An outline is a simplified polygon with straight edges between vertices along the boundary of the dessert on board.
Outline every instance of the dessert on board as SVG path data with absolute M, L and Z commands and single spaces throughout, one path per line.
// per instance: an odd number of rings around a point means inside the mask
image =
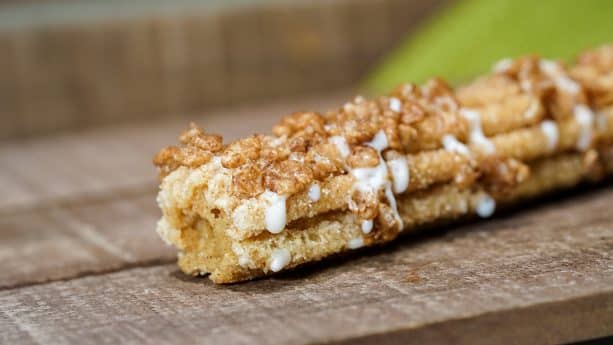
M 230 143 L 193 125 L 180 135 L 180 145 L 163 148 L 153 160 L 162 178 L 157 201 L 164 214 L 156 226 L 160 237 L 179 249 L 178 265 L 186 274 L 207 275 L 216 283 L 232 283 L 274 273 L 340 253 L 391 241 L 403 233 L 455 219 L 474 216 L 487 218 L 506 205 L 555 190 L 572 187 L 584 181 L 598 181 L 613 171 L 613 45 L 584 52 L 570 68 L 560 62 L 531 56 L 498 61 L 489 74 L 480 77 L 468 84 L 453 88 L 441 79 L 433 79 L 421 86 L 410 84 L 400 85 L 388 95 L 370 99 L 359 97 L 328 113 L 300 112 L 284 117 L 272 128 L 272 135 L 253 135 Z

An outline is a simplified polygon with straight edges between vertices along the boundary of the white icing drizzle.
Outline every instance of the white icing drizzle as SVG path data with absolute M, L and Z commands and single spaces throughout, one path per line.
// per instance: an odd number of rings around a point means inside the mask
M 409 184 L 410 178 L 407 159 L 405 157 L 401 157 L 388 161 L 388 168 L 391 173 L 393 180 L 393 189 L 394 193 L 399 194 L 403 193 L 407 189 Z
M 379 130 L 373 138 L 367 145 L 373 148 L 379 152 L 379 154 L 385 149 L 388 147 L 388 141 L 386 136 L 383 130 Z
M 393 97 L 389 99 L 389 106 L 392 111 L 397 112 L 401 112 L 402 108 L 402 104 L 400 100 L 397 98 Z
M 241 267 L 245 267 L 245 268 L 249 267 L 253 265 L 253 263 L 251 259 L 244 249 L 239 245 L 237 243 L 233 243 L 232 246 L 232 250 L 238 257 L 238 263 Z
M 403 224 L 397 210 L 396 201 L 391 189 L 391 184 L 389 180 L 389 174 L 387 165 L 382 157 L 381 152 L 388 147 L 388 140 L 383 130 L 380 130 L 367 145 L 373 148 L 377 151 L 379 158 L 379 163 L 376 167 L 368 168 L 357 168 L 350 170 L 355 179 L 354 188 L 363 193 L 377 193 L 380 189 L 385 189 L 386 198 L 392 209 L 395 217 L 401 229 L 403 228 Z M 362 227 L 364 231 L 364 223 Z
M 397 206 L 396 200 L 392 191 L 391 184 L 390 182 L 387 182 L 385 186 L 385 195 L 391 208 L 394 213 L 394 217 L 395 217 L 399 225 L 401 230 L 403 229 L 403 223 L 398 211 Z
M 351 170 L 351 173 L 354 177 L 356 181 L 354 184 L 354 188 L 364 193 L 375 192 L 383 187 L 388 178 L 387 173 L 387 169 L 385 163 L 381 163 L 375 167 L 369 168 L 356 168 Z
M 537 101 L 533 101 L 525 111 L 524 110 L 523 117 L 527 119 L 531 119 L 535 117 L 538 112 L 539 108 L 539 104 Z
M 573 94 L 579 93 L 580 87 L 576 82 L 569 78 L 565 76 L 559 76 L 559 77 L 556 82 L 559 88 Z
M 308 195 L 311 200 L 311 201 L 315 202 L 319 200 L 321 195 L 321 189 L 319 185 L 320 184 L 314 183 L 312 184 L 311 184 L 308 191 Z
M 450 134 L 446 134 L 448 135 L 444 135 L 442 139 L 442 143 L 444 147 L 447 151 L 453 152 L 467 156 L 471 156 L 470 150 L 464 144 L 459 141 L 452 135 Z
M 590 108 L 583 104 L 577 104 L 574 109 L 574 116 L 576 121 L 580 127 L 579 137 L 577 141 L 576 145 L 579 150 L 584 151 L 588 149 L 591 143 L 593 135 L 594 115 Z
M 351 173 L 354 177 L 356 181 L 353 187 L 364 193 L 379 191 L 388 180 L 388 174 L 387 167 L 381 155 L 381 151 L 385 149 L 388 145 L 387 138 L 383 131 L 379 131 L 375 136 L 372 141 L 366 144 L 376 150 L 379 156 L 379 163 L 376 167 L 368 168 L 356 168 L 351 170 Z
M 238 262 L 241 267 L 249 267 L 251 263 L 251 261 L 249 257 L 247 256 L 241 255 L 243 256 L 239 256 L 239 258 Z
M 551 151 L 557 147 L 559 139 L 559 133 L 557 123 L 551 120 L 546 120 L 541 122 L 540 126 L 541 130 L 546 137 L 547 141 L 548 149 Z
M 348 157 L 350 153 L 350 149 L 344 137 L 342 136 L 333 136 L 329 138 L 329 142 L 335 145 L 338 151 L 342 158 L 344 158 Z
M 556 62 L 550 60 L 542 59 L 539 63 L 540 70 L 553 79 L 555 83 L 558 88 L 570 93 L 575 94 L 579 92 L 580 86 L 576 82 L 565 75 L 559 66 Z
M 496 206 L 496 202 L 489 194 L 483 193 L 479 198 L 478 202 L 477 200 L 476 211 L 477 215 L 483 218 L 488 218 L 494 213 Z
M 464 117 L 469 123 L 469 139 L 471 143 L 481 148 L 485 154 L 491 154 L 495 153 L 495 147 L 491 141 L 484 135 L 482 130 L 480 113 L 475 110 L 466 108 L 462 108 L 460 111 L 460 115 Z
M 364 234 L 367 234 L 371 232 L 373 227 L 373 220 L 364 220 L 361 225 L 361 229 Z
M 284 248 L 276 249 L 272 252 L 269 266 L 270 270 L 274 272 L 278 272 L 282 270 L 286 266 L 290 263 L 291 259 L 291 255 L 289 251 Z
M 351 249 L 356 249 L 360 248 L 364 246 L 364 241 L 362 237 L 355 237 L 357 238 L 350 239 L 348 242 L 348 248 Z
M 261 195 L 269 204 L 265 210 L 265 223 L 266 229 L 270 232 L 274 234 L 279 233 L 285 228 L 286 222 L 286 197 L 267 190 Z
M 495 63 L 492 69 L 495 72 L 499 73 L 504 72 L 508 70 L 512 67 L 513 61 L 512 59 L 508 58 L 504 58 Z

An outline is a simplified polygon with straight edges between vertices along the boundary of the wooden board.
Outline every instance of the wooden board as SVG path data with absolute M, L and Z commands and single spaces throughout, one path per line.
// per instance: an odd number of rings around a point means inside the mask
M 160 213 L 155 202 L 155 194 L 150 192 L 139 196 L 125 196 L 112 200 L 93 201 L 65 206 L 57 206 L 42 210 L 34 210 L 3 216 L 0 220 L 0 289 L 75 277 L 85 274 L 98 274 L 130 267 L 173 262 L 176 256 L 175 251 L 160 241 L 154 229 Z
M 127 269 L 120 272 L 0 291 L 1 343 L 12 343 L 17 339 L 34 343 L 78 343 L 88 344 L 125 342 L 239 344 L 300 344 L 324 342 L 364 343 L 384 340 L 393 343 L 452 343 L 456 344 L 527 343 L 558 343 L 603 336 L 613 333 L 613 218 L 608 211 L 613 200 L 613 188 L 602 190 L 486 222 L 471 224 L 431 236 L 407 238 L 392 245 L 316 265 L 268 279 L 230 286 L 215 286 L 205 278 L 186 278 L 172 265 Z
M 410 236 L 384 247 L 370 249 L 262 280 L 229 286 L 215 286 L 205 278 L 189 278 L 180 273 L 174 264 L 174 252 L 157 238 L 153 227 L 160 214 L 154 203 L 156 176 L 150 164 L 151 155 L 161 146 L 172 142 L 188 119 L 176 121 L 86 132 L 10 142 L 0 148 L 0 183 L 6 196 L 0 200 L 0 344 L 139 343 L 283 344 L 332 343 L 501 344 L 560 343 L 613 335 L 613 184 L 598 189 L 569 193 L 487 221 L 455 226 Z M 208 129 L 233 137 L 268 127 L 282 114 L 295 109 L 325 109 L 340 102 L 344 94 L 325 98 L 290 101 L 275 105 L 220 111 L 196 118 Z

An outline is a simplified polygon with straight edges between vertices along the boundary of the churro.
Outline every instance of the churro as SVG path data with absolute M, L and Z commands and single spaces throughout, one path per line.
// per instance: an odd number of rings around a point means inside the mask
M 162 238 L 179 249 L 179 267 L 189 275 L 208 274 L 215 283 L 232 283 L 280 271 L 346 251 L 390 241 L 407 231 L 471 215 L 490 217 L 498 207 L 558 189 L 571 187 L 581 182 L 598 180 L 613 172 L 613 48 L 606 46 L 582 54 L 577 64 L 569 68 L 562 63 L 531 56 L 497 63 L 491 73 L 455 90 L 439 78 L 420 86 L 404 83 L 388 95 L 369 100 L 359 97 L 328 113 L 302 112 L 286 116 L 272 129 L 272 135 L 255 135 L 227 144 L 220 136 L 206 133 L 194 124 L 179 137 L 181 145 L 164 148 L 154 159 L 162 178 L 158 201 L 164 215 L 157 225 Z

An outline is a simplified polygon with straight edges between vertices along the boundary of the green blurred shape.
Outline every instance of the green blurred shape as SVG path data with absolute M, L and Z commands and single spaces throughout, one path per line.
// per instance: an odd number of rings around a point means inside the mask
M 367 78 L 365 85 L 367 90 L 379 93 L 388 91 L 399 83 L 410 81 L 419 83 L 433 76 L 441 76 L 455 83 L 464 81 L 478 74 L 489 70 L 493 63 L 502 58 L 536 53 L 542 56 L 561 58 L 569 60 L 583 49 L 594 47 L 606 42 L 613 42 L 613 0 L 463 0 L 446 9 L 403 43 Z

